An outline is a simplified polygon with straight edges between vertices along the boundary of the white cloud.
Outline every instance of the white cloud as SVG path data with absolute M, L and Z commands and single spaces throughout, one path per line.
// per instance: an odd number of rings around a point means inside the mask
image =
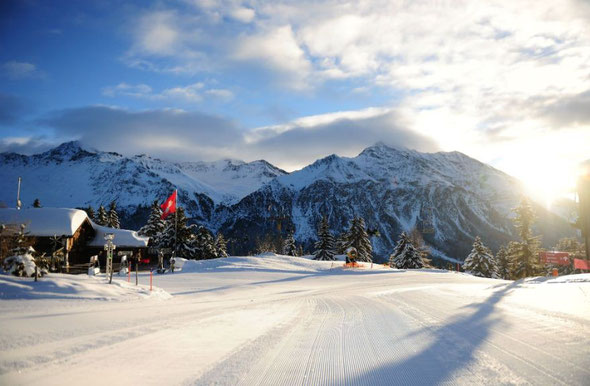
M 154 92 L 151 86 L 144 84 L 139 84 L 135 85 L 122 82 L 115 86 L 107 86 L 102 89 L 103 95 L 110 97 L 116 97 L 121 96 L 137 98 L 155 101 L 174 101 L 188 103 L 198 103 L 204 100 L 204 96 L 211 97 L 223 102 L 227 102 L 233 99 L 234 95 L 232 91 L 226 89 L 214 88 L 209 88 L 202 82 L 197 82 L 184 86 L 177 86 L 165 89 L 159 92 Z
M 123 82 L 115 86 L 108 86 L 103 88 L 102 91 L 103 95 L 107 96 L 112 97 L 119 95 L 129 96 L 143 98 L 152 98 L 152 88 L 145 84 L 141 84 L 133 85 Z
M 229 90 L 225 89 L 210 89 L 205 92 L 208 96 L 212 96 L 219 99 L 223 101 L 229 101 L 233 99 L 234 97 L 234 93 Z
M 136 40 L 134 50 L 148 55 L 167 56 L 172 55 L 176 53 L 181 43 L 181 34 L 178 30 L 178 17 L 175 12 L 169 11 L 160 11 L 158 12 L 148 13 L 141 18 L 136 32 Z
M 0 68 L 0 73 L 6 77 L 10 79 L 17 80 L 29 78 L 40 78 L 44 77 L 44 73 L 37 69 L 36 65 L 28 62 L 9 61 L 2 64 Z
M 165 97 L 180 99 L 190 102 L 200 102 L 203 98 L 201 94 L 204 84 L 199 82 L 183 87 L 175 87 L 164 90 L 161 95 Z
M 297 41 L 291 26 L 286 25 L 275 28 L 253 35 L 243 36 L 236 44 L 235 52 L 233 56 L 236 60 L 247 61 L 253 61 L 263 66 L 279 72 L 286 80 L 285 84 L 291 87 L 303 89 L 307 87 L 306 79 L 311 69 L 311 65 L 307 59 L 304 52 Z
M 256 14 L 254 10 L 250 8 L 244 7 L 236 7 L 231 10 L 229 14 L 234 19 L 239 21 L 243 23 L 251 23 L 255 18 Z
M 252 130 L 241 128 L 231 120 L 207 114 L 167 109 L 136 111 L 104 106 L 90 106 L 82 108 L 70 109 L 55 112 L 40 123 L 51 127 L 59 137 L 75 136 L 90 146 L 109 151 L 114 150 L 128 155 L 147 153 L 174 160 L 217 159 L 225 157 L 239 158 L 248 161 L 263 158 L 280 167 L 291 170 L 301 167 L 331 153 L 351 156 L 357 154 L 364 148 L 380 141 L 397 146 L 404 146 L 424 151 L 437 150 L 437 144 L 420 134 L 405 128 L 404 119 L 395 111 L 387 109 L 370 109 L 359 111 L 346 111 L 325 115 L 303 117 L 283 126 L 264 127 Z

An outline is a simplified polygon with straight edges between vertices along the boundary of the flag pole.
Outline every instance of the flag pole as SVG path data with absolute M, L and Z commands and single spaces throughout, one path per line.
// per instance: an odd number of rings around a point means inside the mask
M 175 203 L 176 207 L 175 214 L 175 240 L 174 257 L 176 257 L 177 253 L 177 230 L 178 204 L 178 200 L 177 189 L 175 189 L 175 195 L 176 201 Z

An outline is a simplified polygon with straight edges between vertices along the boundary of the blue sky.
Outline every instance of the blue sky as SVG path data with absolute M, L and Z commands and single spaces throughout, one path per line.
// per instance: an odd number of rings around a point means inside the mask
M 9 1 L 0 4 L 0 151 L 39 152 L 66 140 L 77 139 L 91 147 L 128 154 L 145 153 L 169 159 L 216 159 L 228 157 L 249 160 L 263 158 L 290 171 L 332 153 L 349 156 L 378 141 L 425 151 L 460 151 L 521 178 L 532 187 L 550 179 L 562 190 L 573 184 L 576 164 L 590 157 L 590 5 L 585 0 L 547 1 L 370 1 L 281 1 L 187 0 L 165 1 Z

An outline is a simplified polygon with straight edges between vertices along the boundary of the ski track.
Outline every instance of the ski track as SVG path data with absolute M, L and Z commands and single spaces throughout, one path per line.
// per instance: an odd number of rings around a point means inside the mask
M 590 326 L 589 320 L 513 304 L 505 298 L 516 284 L 505 282 L 472 295 L 470 285 L 481 285 L 482 281 L 461 275 L 392 271 L 382 275 L 330 275 L 322 277 L 266 277 L 243 281 L 241 274 L 229 275 L 228 284 L 206 281 L 181 291 L 170 301 L 149 301 L 110 305 L 102 303 L 91 312 L 80 312 L 88 306 L 55 308 L 51 314 L 30 309 L 12 318 L 27 323 L 44 320 L 59 324 L 73 315 L 89 325 L 59 329 L 51 336 L 51 324 L 14 340 L 5 332 L 0 334 L 3 350 L 0 354 L 0 384 L 63 384 L 60 372 L 67 371 L 70 382 L 93 384 L 120 383 L 127 367 L 136 376 L 126 384 L 247 385 L 359 385 L 512 384 L 585 385 L 590 376 L 590 351 L 587 336 Z M 107 358 L 114 360 L 112 373 L 101 374 L 99 370 L 84 366 L 103 362 Z M 118 321 L 118 317 L 142 311 L 139 317 Z M 154 357 L 142 358 L 143 363 L 132 360 L 141 353 L 152 353 Z M 269 318 L 274 322 L 259 325 L 257 318 Z M 231 336 L 235 331 L 236 337 L 219 341 L 219 334 Z M 110 320 L 109 328 L 96 330 L 102 323 Z M 0 316 L 1 324 L 11 319 L 5 315 Z M 211 291 L 206 284 L 216 284 Z M 10 327 L 18 332 L 18 324 Z M 157 367 L 164 372 L 155 374 Z
M 492 311 L 502 312 L 500 295 L 491 294 L 493 304 L 475 301 L 467 296 L 459 302 L 436 291 L 437 285 L 417 287 L 413 290 L 403 290 L 393 295 L 374 297 L 359 295 L 349 290 L 339 296 L 326 292 L 313 295 L 308 301 L 308 313 L 293 322 L 288 333 L 275 338 L 271 348 L 253 364 L 244 369 L 239 385 L 335 385 L 448 384 L 583 384 L 590 373 L 579 353 L 588 351 L 579 340 L 580 335 L 563 329 L 565 322 L 557 316 L 543 324 L 544 318 L 534 318 L 535 309 L 511 310 L 511 322 L 496 325 L 496 317 Z M 561 345 L 575 346 L 570 354 L 561 359 L 555 353 L 555 348 Z M 222 371 L 221 367 L 197 384 L 211 384 Z M 362 293 L 381 287 L 383 283 L 374 283 L 358 291 Z M 452 369 L 441 376 L 440 366 L 448 366 Z M 448 326 L 458 322 L 456 331 Z M 588 324 L 575 326 L 586 329 Z

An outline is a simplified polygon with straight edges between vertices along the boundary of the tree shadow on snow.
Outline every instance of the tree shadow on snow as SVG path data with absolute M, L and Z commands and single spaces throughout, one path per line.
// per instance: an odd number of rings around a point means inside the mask
M 389 385 L 394 384 L 405 384 L 436 385 L 450 381 L 453 374 L 457 371 L 466 367 L 475 360 L 475 353 L 478 349 L 490 335 L 492 327 L 499 323 L 498 319 L 494 317 L 493 313 L 500 300 L 521 283 L 513 282 L 496 291 L 482 303 L 475 303 L 467 307 L 475 309 L 471 314 L 459 317 L 436 329 L 426 328 L 411 335 L 428 335 L 434 338 L 425 348 L 401 361 L 386 364 L 373 369 L 354 378 L 346 379 L 347 383 L 354 384 Z M 473 379 L 473 384 L 479 383 L 477 379 Z

